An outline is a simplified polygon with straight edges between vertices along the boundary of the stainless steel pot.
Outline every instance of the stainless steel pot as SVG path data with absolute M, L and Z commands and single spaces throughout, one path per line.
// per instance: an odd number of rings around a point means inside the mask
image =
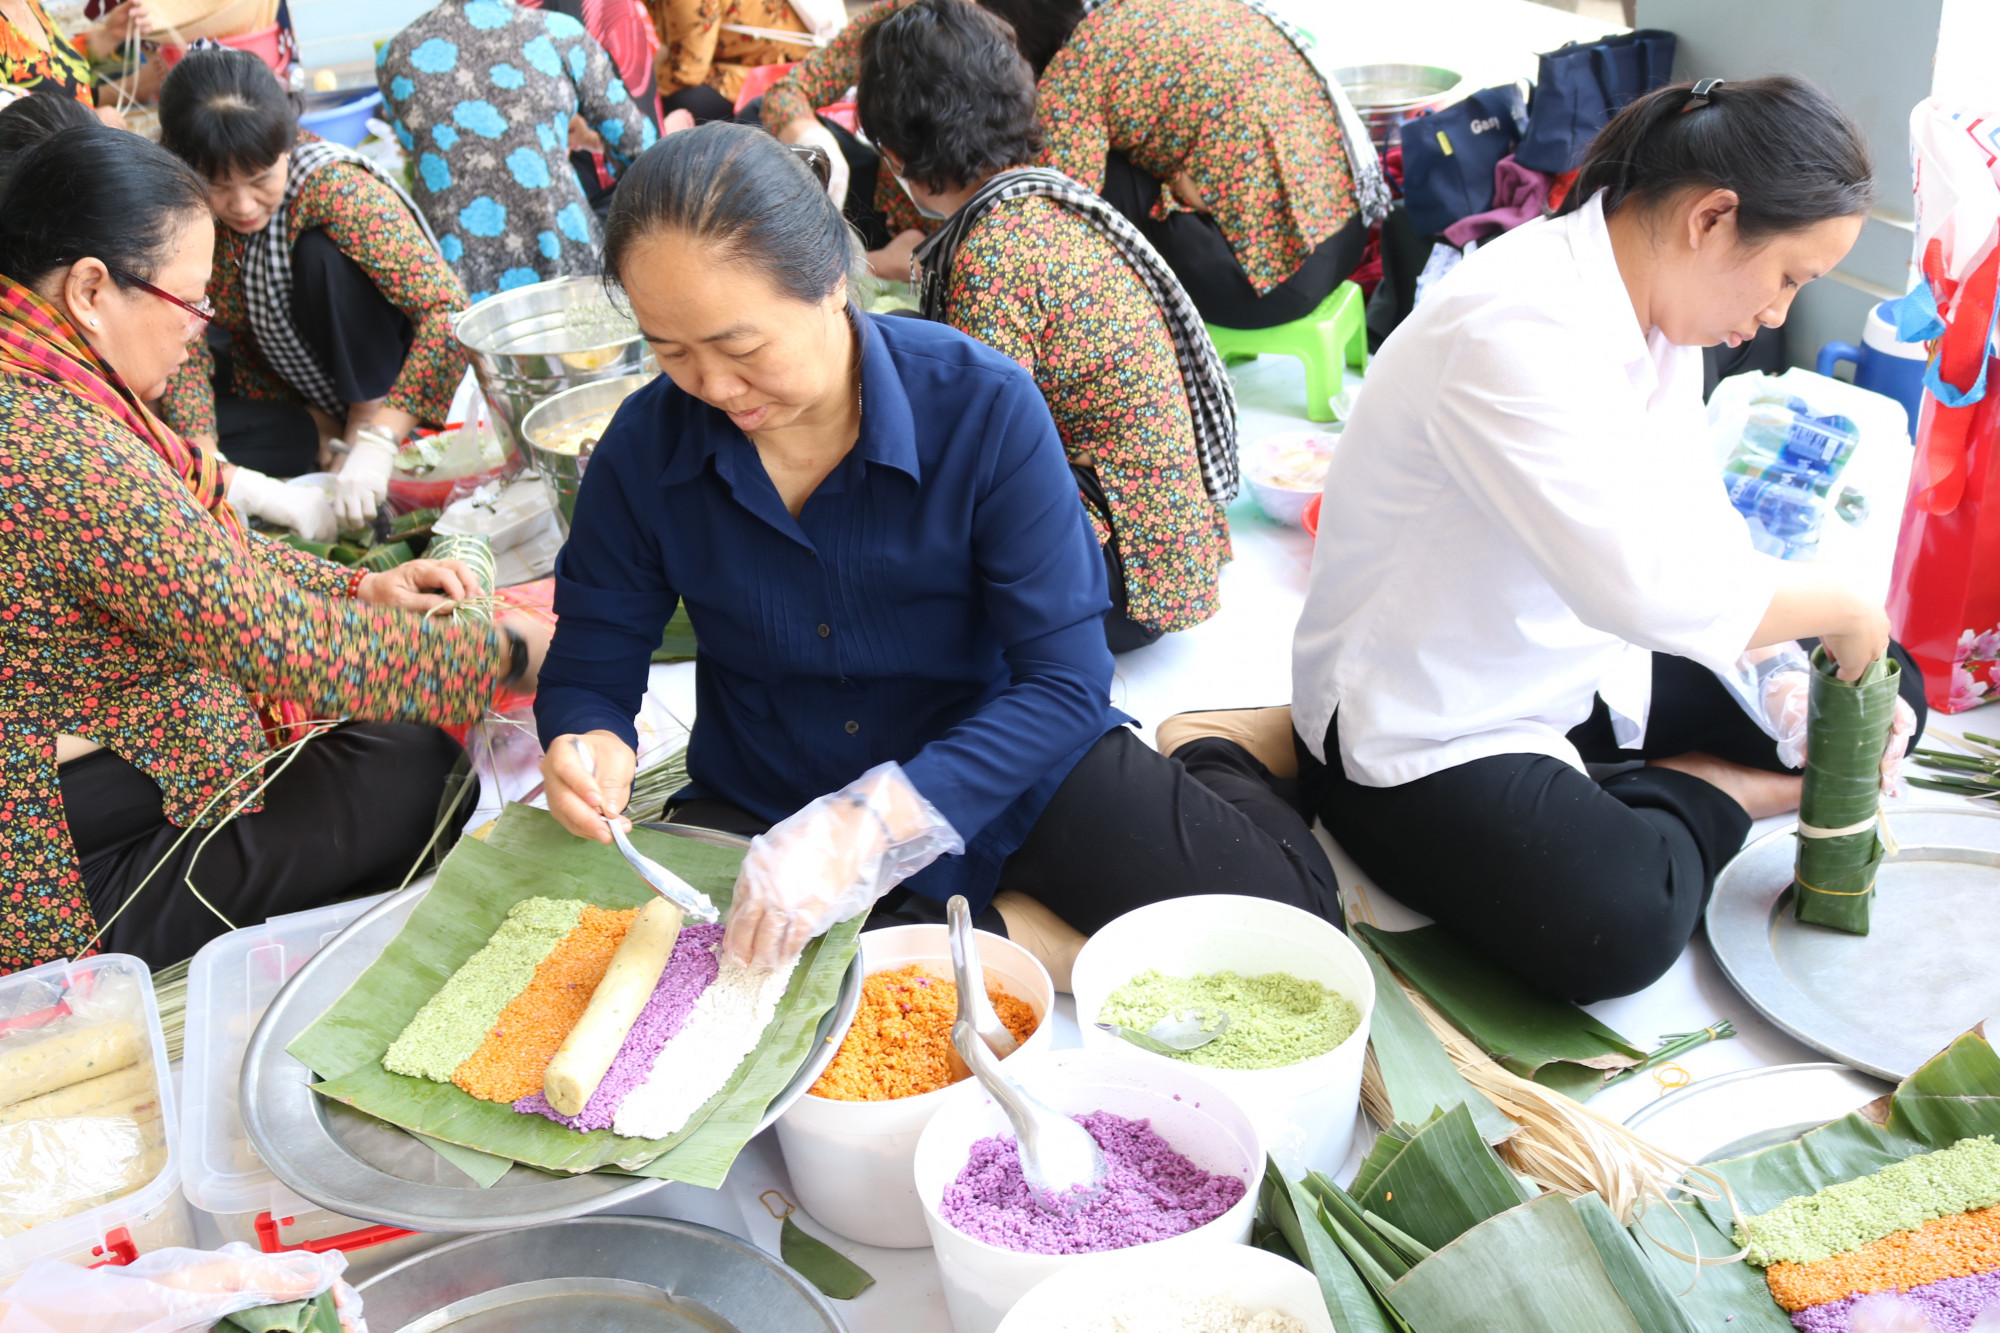
M 1365 122 L 1379 152 L 1400 143 L 1401 123 L 1412 117 L 1448 104 L 1462 79 L 1459 73 L 1439 67 L 1407 64 L 1376 64 L 1336 69 L 1334 75 Z
M 588 438 L 574 454 L 549 448 L 547 443 L 571 423 L 611 411 L 620 405 L 625 398 L 657 377 L 657 369 L 650 372 L 600 380 L 563 391 L 533 407 L 521 423 L 521 434 L 535 465 L 549 487 L 564 531 L 568 531 L 582 474 L 596 441 Z
M 605 304 L 607 297 L 601 280 L 595 277 L 568 277 L 516 288 L 486 299 L 458 316 L 453 329 L 468 352 L 475 374 L 509 443 L 519 443 L 524 420 L 535 406 L 566 389 L 635 373 L 645 362 L 644 342 L 635 332 L 598 346 L 584 346 L 573 324 L 575 311 Z

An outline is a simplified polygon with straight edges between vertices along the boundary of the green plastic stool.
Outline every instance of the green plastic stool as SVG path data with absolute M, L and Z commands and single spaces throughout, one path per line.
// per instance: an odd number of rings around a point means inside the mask
M 1307 383 L 1307 417 L 1314 422 L 1330 422 L 1337 418 L 1331 404 L 1343 387 L 1345 365 L 1364 370 L 1368 361 L 1364 295 L 1354 282 L 1342 282 L 1311 314 L 1298 320 L 1270 328 L 1247 330 L 1225 328 L 1211 324 L 1205 326 L 1216 348 L 1229 366 L 1253 359 L 1262 353 L 1297 357 L 1304 365 Z

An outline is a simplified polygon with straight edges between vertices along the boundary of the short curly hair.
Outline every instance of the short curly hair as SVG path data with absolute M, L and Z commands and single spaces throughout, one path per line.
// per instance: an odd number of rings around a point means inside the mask
M 1035 162 L 1043 142 L 1036 116 L 1034 78 L 1007 22 L 966 0 L 919 0 L 873 26 L 862 38 L 858 102 L 860 119 L 871 139 L 901 160 L 905 177 L 935 192 L 962 188 L 997 170 Z

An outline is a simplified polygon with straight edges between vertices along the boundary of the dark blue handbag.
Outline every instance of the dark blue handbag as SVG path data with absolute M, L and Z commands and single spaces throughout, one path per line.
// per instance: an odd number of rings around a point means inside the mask
M 1515 154 L 1520 165 L 1555 176 L 1577 168 L 1591 139 L 1615 114 L 1636 97 L 1670 82 L 1675 50 L 1675 35 L 1663 30 L 1643 29 L 1582 44 L 1573 43 L 1539 57 L 1539 72 L 1525 131 Z
M 1411 227 L 1419 235 L 1435 235 L 1462 218 L 1488 211 L 1493 206 L 1496 165 L 1516 148 L 1526 114 L 1519 86 L 1508 84 L 1476 92 L 1456 104 L 1407 120 L 1401 130 L 1404 193 Z

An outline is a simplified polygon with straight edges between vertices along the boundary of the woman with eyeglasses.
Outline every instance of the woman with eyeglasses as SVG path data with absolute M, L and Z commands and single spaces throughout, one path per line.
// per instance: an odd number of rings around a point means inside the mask
M 399 184 L 363 155 L 298 129 L 294 106 L 266 65 L 246 51 L 212 49 L 189 52 L 164 83 L 160 100 L 161 142 L 206 180 L 217 233 L 209 335 L 168 387 L 161 413 L 176 429 L 241 466 L 279 478 L 331 467 L 336 471 L 335 518 L 342 529 L 367 525 L 384 499 L 397 450 L 417 425 L 442 426 L 467 364 L 451 323 L 468 299 L 419 212 Z
M 147 407 L 187 359 L 209 286 L 215 238 L 207 185 L 178 159 L 131 133 L 91 127 L 64 129 L 18 156 L 0 199 L 0 665 L 0 973 L 100 948 L 137 954 L 157 967 L 185 958 L 221 931 L 398 884 L 431 839 L 458 748 L 436 725 L 474 720 L 501 685 L 533 680 L 547 636 L 533 621 L 472 624 L 425 614 L 471 592 L 470 572 L 452 562 L 421 561 L 373 575 L 330 564 L 247 529 L 232 502 L 232 469 L 173 430 Z

